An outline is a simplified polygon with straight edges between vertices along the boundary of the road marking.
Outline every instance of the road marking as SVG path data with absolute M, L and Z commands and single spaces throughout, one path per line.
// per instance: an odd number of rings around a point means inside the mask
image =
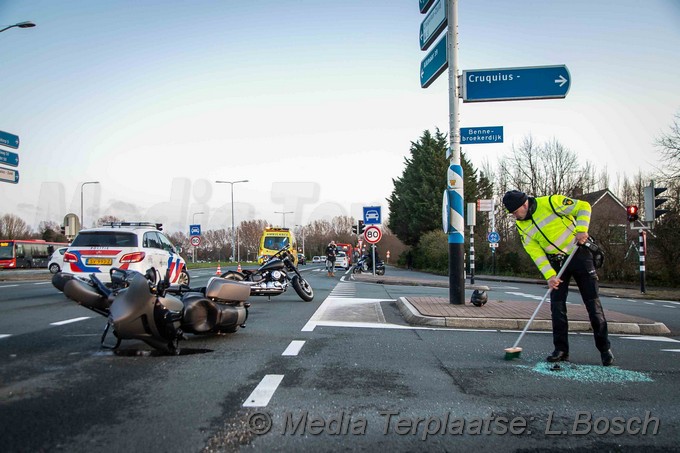
M 678 307 L 670 305 L 669 305 L 663 305 L 663 307 L 670 308 L 674 309 Z
M 65 325 L 68 324 L 81 321 L 88 319 L 90 319 L 90 317 L 81 317 L 77 318 L 74 318 L 56 322 L 50 323 L 50 325 L 57 326 Z
M 305 343 L 305 341 L 297 340 L 293 340 L 284 351 L 281 356 L 297 356 L 301 349 Z
M 4 285 L 0 286 L 3 288 L 16 287 L 20 285 L 16 284 L 10 284 L 8 285 Z
M 680 352 L 680 349 L 661 349 L 661 351 L 670 352 Z
M 6 338 L 11 336 L 11 334 L 0 334 L 0 339 Z
M 666 337 L 644 336 L 624 336 L 623 339 L 636 340 L 648 341 L 667 342 L 675 342 L 680 343 L 680 340 L 676 340 L 671 338 Z
M 266 407 L 285 375 L 273 375 L 265 375 L 261 381 L 242 405 L 244 407 Z
M 528 298 L 536 300 L 540 300 L 539 301 L 543 299 L 543 296 L 538 296 L 520 292 L 512 292 L 506 291 L 506 294 L 514 295 Z
M 47 281 L 49 282 L 41 282 L 33 283 L 36 285 L 48 285 L 52 284 L 51 281 Z

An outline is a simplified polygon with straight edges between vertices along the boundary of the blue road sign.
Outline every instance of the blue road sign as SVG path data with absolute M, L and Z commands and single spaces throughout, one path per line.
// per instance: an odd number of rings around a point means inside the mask
M 463 70 L 462 98 L 464 102 L 475 102 L 532 99 L 544 99 L 565 98 L 569 90 L 571 81 L 569 71 L 565 65 L 558 65 L 554 66 L 530 67 L 473 70 Z
M 445 34 L 421 62 L 420 69 L 420 82 L 422 88 L 427 88 L 431 83 L 435 81 L 438 76 L 446 70 L 448 66 L 447 51 L 447 34 Z
M 420 12 L 423 14 L 427 13 L 428 10 L 432 4 L 433 4 L 434 0 L 419 0 L 419 4 Z
M 495 126 L 493 127 L 460 127 L 461 142 L 460 140 L 461 145 L 489 143 L 503 143 L 503 126 Z
M 363 207 L 363 216 L 364 224 L 367 225 L 381 224 L 381 206 L 370 206 L 368 207 Z
M 195 225 L 190 225 L 190 236 L 200 236 L 201 234 L 201 228 L 200 224 L 193 224 Z
M 0 144 L 11 148 L 18 149 L 20 143 L 19 141 L 19 137 L 13 134 L 8 133 L 0 130 Z
M 17 184 L 19 180 L 19 171 L 17 170 L 0 167 L 0 182 L 5 182 L 10 183 Z
M 488 242 L 493 243 L 498 243 L 500 240 L 500 236 L 498 232 L 493 231 L 488 234 Z
M 17 167 L 19 163 L 19 155 L 16 153 L 0 149 L 0 163 L 12 166 Z
M 446 0 L 438 0 L 420 25 L 420 46 L 421 50 L 427 50 L 434 41 L 447 26 L 446 4 Z

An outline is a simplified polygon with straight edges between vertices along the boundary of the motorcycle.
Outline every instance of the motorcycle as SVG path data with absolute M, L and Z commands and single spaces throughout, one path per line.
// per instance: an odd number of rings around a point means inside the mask
M 373 267 L 370 263 L 370 255 L 362 255 L 354 266 L 352 272 L 356 274 L 357 273 L 373 273 Z M 377 258 L 375 265 L 375 275 L 385 275 L 385 266 L 383 261 Z
M 124 339 L 140 340 L 161 351 L 176 355 L 180 353 L 179 341 L 186 338 L 185 333 L 203 334 L 227 332 L 232 333 L 245 326 L 250 304 L 246 302 L 250 294 L 248 286 L 213 276 L 203 288 L 191 288 L 185 285 L 171 286 L 168 275 L 161 281 L 155 268 L 151 268 L 144 275 L 135 271 L 114 268 L 110 270 L 112 284 L 106 285 L 93 274 L 87 280 L 70 274 L 58 273 L 53 276 L 52 284 L 75 302 L 107 318 L 107 324 L 101 337 L 101 347 L 116 350 Z M 104 345 L 107 335 L 111 327 L 117 340 L 114 346 Z
M 290 284 L 302 300 L 308 302 L 313 300 L 314 295 L 312 287 L 303 277 L 294 264 L 294 257 L 289 247 L 285 247 L 280 250 L 264 263 L 255 270 L 231 271 L 225 272 L 220 276 L 226 279 L 238 281 L 248 284 L 250 288 L 250 295 L 255 296 L 276 296 L 285 292 Z

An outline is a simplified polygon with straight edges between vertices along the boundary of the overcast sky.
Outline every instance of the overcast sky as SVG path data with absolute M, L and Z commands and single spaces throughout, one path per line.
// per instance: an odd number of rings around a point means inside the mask
M 0 130 L 20 136 L 19 150 L 0 146 L 0 150 L 19 153 L 19 184 L 0 183 L 0 214 L 15 213 L 33 226 L 45 219 L 61 223 L 66 213 L 80 214 L 82 192 L 85 225 L 108 213 L 129 220 L 162 220 L 170 230 L 186 229 L 195 221 L 207 229 L 231 225 L 231 186 L 214 181 L 250 180 L 234 185 L 235 220 L 266 219 L 274 223 L 292 226 L 330 215 L 361 216 L 361 206 L 381 205 L 386 212 L 393 179 L 400 176 L 411 144 L 426 130 L 448 132 L 448 87 L 446 73 L 425 90 L 420 87 L 419 66 L 426 53 L 419 48 L 420 15 L 417 0 L 60 0 L 0 0 L 0 26 L 31 20 L 38 26 L 26 29 L 12 28 L 0 34 Z M 530 133 L 538 143 L 553 139 L 613 176 L 653 170 L 660 160 L 653 140 L 668 129 L 680 107 L 680 1 L 676 0 L 459 0 L 459 69 L 567 65 L 572 83 L 566 99 L 461 104 L 461 126 L 504 126 L 505 143 L 463 146 L 463 150 L 476 167 L 495 162 Z

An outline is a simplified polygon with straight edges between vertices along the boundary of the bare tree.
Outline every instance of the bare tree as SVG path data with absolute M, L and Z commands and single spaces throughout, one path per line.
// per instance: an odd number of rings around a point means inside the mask
M 655 145 L 661 149 L 663 160 L 665 164 L 661 170 L 664 175 L 669 178 L 676 178 L 680 177 L 680 113 L 677 113 L 668 133 L 665 134 L 655 140 Z
M 5 239 L 25 239 L 29 238 L 31 234 L 31 230 L 24 220 L 13 214 L 4 214 L 0 219 L 0 238 Z

